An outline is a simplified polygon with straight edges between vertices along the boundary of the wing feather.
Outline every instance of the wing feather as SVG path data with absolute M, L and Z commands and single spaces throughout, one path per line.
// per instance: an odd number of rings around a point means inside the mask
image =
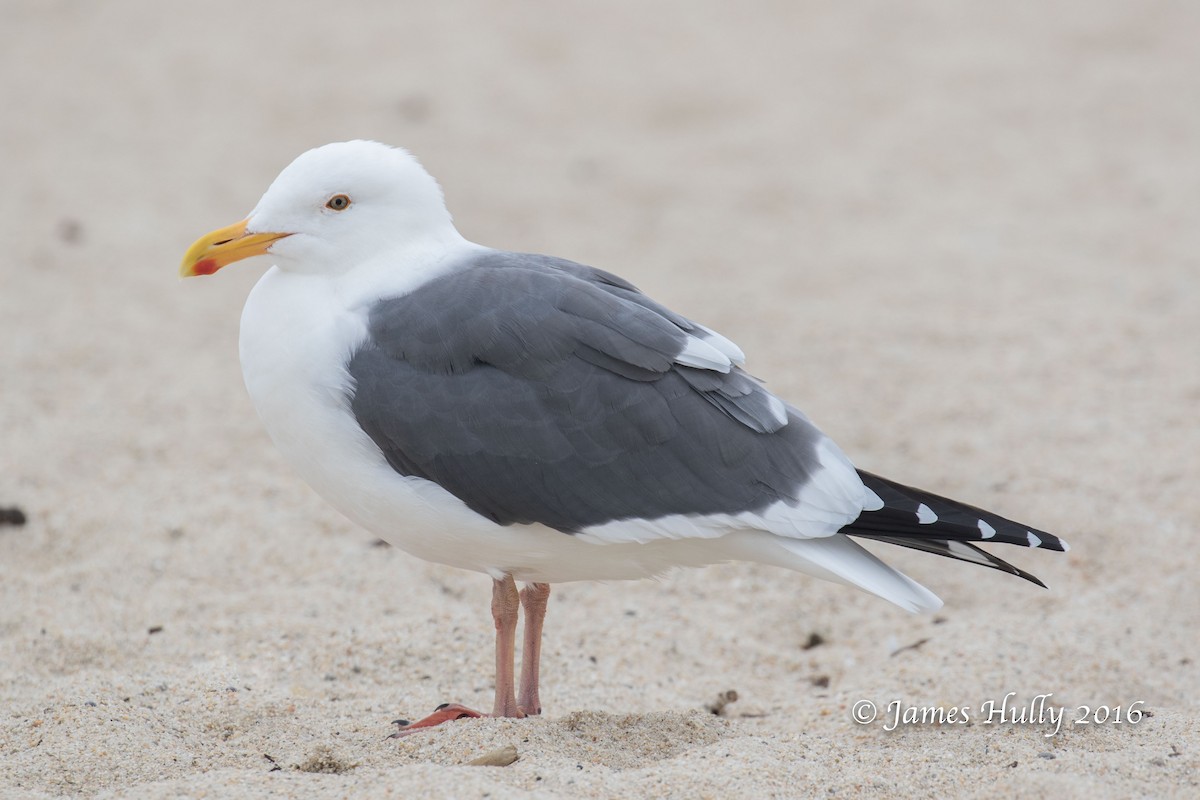
M 493 252 L 406 295 L 382 300 L 370 311 L 369 334 L 347 366 L 355 382 L 350 409 L 396 471 L 437 482 L 474 510 L 501 524 L 537 522 L 570 533 L 621 520 L 710 515 L 733 519 L 740 515 L 772 520 L 806 503 L 820 509 L 819 520 L 809 521 L 802 508 L 782 526 L 784 535 L 827 536 L 860 512 L 864 490 L 848 461 L 833 471 L 821 459 L 827 439 L 799 412 L 791 411 L 736 365 L 724 351 L 740 352 L 728 341 L 658 305 L 612 275 L 558 259 Z

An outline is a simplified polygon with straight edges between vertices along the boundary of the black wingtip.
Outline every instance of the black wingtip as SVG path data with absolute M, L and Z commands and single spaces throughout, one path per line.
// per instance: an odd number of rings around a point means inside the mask
M 875 534 L 908 539 L 939 539 L 982 544 L 1003 544 L 1065 552 L 1070 549 L 1066 541 L 1050 533 L 1028 526 L 975 506 L 892 481 L 862 470 L 857 470 L 866 487 L 876 495 L 883 504 L 882 508 L 863 512 L 858 519 L 843 528 L 842 532 L 852 535 Z

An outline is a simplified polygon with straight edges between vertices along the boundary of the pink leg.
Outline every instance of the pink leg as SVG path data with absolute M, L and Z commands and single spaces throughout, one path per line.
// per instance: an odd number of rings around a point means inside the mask
M 545 583 L 528 583 L 520 592 L 520 600 L 525 613 L 522 664 L 518 706 L 525 715 L 537 715 L 541 713 L 539 690 L 540 655 L 543 624 L 550 592 L 550 585 Z
M 492 611 L 496 632 L 496 669 L 495 700 L 491 717 L 524 717 L 514 692 L 515 633 L 521 601 L 514 580 L 510 575 L 493 583 Z M 443 704 L 427 717 L 411 724 L 403 720 L 395 721 L 401 728 L 389 738 L 396 738 L 452 720 L 483 717 L 482 713 L 458 704 Z M 536 655 L 535 651 L 534 682 L 534 699 L 536 703 Z M 540 640 L 541 619 L 539 615 L 538 622 L 538 636 Z M 523 666 L 523 697 L 524 693 L 525 670 Z M 543 615 L 545 603 L 544 598 L 541 605 Z
M 495 696 L 492 717 L 522 717 L 514 691 L 515 635 L 520 605 L 518 592 L 512 576 L 505 576 L 504 580 L 494 581 L 493 589 L 492 610 L 496 631 L 496 657 Z
M 459 704 L 444 703 L 438 706 L 432 714 L 414 723 L 410 723 L 406 720 L 399 719 L 392 722 L 399 726 L 399 730 L 386 738 L 401 738 L 422 729 L 433 727 L 444 722 L 467 718 L 478 718 L 486 715 Z

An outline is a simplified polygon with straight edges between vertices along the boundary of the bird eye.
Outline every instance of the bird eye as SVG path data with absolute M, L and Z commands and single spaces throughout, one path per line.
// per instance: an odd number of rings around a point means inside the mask
M 329 199 L 326 204 L 326 208 L 336 211 L 341 211 L 347 209 L 351 203 L 350 197 L 344 194 L 336 194 Z

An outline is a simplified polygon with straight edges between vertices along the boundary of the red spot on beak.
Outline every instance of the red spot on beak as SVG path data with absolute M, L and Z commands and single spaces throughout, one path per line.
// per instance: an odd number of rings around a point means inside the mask
M 215 260 L 216 259 L 204 259 L 196 263 L 193 269 L 196 275 L 213 275 L 219 268 Z

